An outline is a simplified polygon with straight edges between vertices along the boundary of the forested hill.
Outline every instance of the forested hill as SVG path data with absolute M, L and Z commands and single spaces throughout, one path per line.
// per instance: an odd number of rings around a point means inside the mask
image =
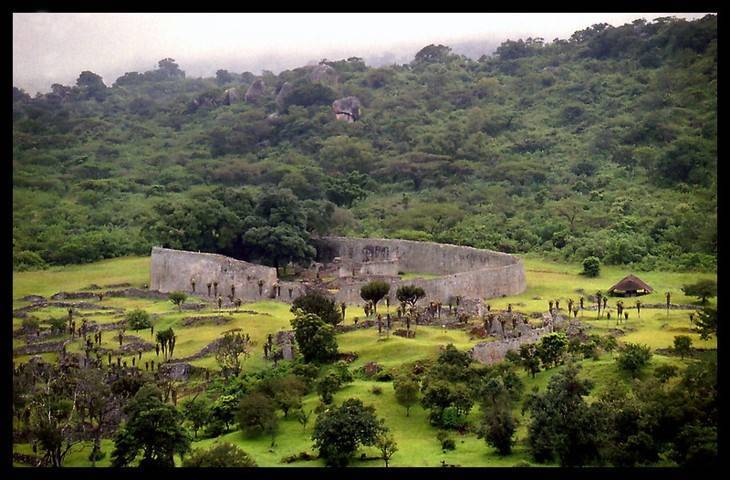
M 503 42 L 494 56 L 471 60 L 437 44 L 424 47 L 409 64 L 369 69 L 358 57 L 261 76 L 218 71 L 215 78 L 189 79 L 173 59 L 163 59 L 154 71 L 127 73 L 108 86 L 94 72 L 82 72 L 75 86 L 53 85 L 51 93 L 34 97 L 13 88 L 13 257 L 16 270 L 132 254 L 148 254 L 152 245 L 220 252 L 273 264 L 312 257 L 309 236 L 323 233 L 430 240 L 579 261 L 594 254 L 607 264 L 633 264 L 632 269 L 714 269 L 717 249 L 716 203 L 717 127 L 717 17 L 708 16 L 695 21 L 666 18 L 614 27 L 596 24 L 566 39 L 545 43 L 540 38 Z M 362 106 L 355 122 L 335 119 L 333 100 L 356 96 Z

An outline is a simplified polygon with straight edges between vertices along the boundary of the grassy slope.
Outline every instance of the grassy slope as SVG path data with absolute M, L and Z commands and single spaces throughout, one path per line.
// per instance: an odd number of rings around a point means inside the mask
M 428 424 L 425 411 L 419 405 L 412 408 L 410 417 L 405 416 L 404 409 L 395 402 L 391 383 L 356 380 L 335 395 L 336 403 L 353 396 L 375 406 L 378 415 L 386 419 L 399 445 L 399 450 L 392 459 L 393 466 L 438 466 L 441 461 L 466 466 L 509 466 L 530 459 L 523 443 L 527 421 L 522 418 L 518 432 L 518 442 L 512 455 L 503 459 L 473 435 L 457 436 L 457 450 L 443 453 L 435 437 L 436 430 Z M 206 312 L 178 312 L 170 302 L 120 298 L 107 298 L 101 304 L 127 309 L 144 308 L 159 317 L 154 321 L 156 330 L 172 326 L 179 335 L 174 356 L 181 357 L 193 354 L 215 339 L 222 331 L 237 327 L 243 328 L 261 347 L 268 333 L 288 328 L 291 316 L 288 305 L 270 301 L 245 304 L 241 310 L 255 310 L 258 314 L 240 312 L 231 314 L 232 322 L 222 326 L 181 327 L 180 321 L 184 316 L 217 314 L 216 309 Z M 94 283 L 101 285 L 126 282 L 135 285 L 147 284 L 149 277 L 149 257 L 129 257 L 80 266 L 58 267 L 47 271 L 15 273 L 13 285 L 14 308 L 25 305 L 19 298 L 29 294 L 50 295 L 60 290 L 74 291 Z M 564 306 L 569 298 L 578 299 L 576 289 L 581 288 L 588 294 L 606 289 L 629 272 L 619 267 L 604 267 L 599 278 L 589 279 L 579 276 L 579 266 L 548 262 L 528 257 L 525 261 L 528 289 L 521 295 L 489 300 L 493 308 L 505 308 L 509 302 L 520 312 L 546 311 L 548 300 L 558 298 Z M 355 351 L 360 355 L 351 367 L 356 368 L 369 361 L 376 361 L 387 368 L 436 354 L 440 346 L 452 343 L 460 349 L 466 349 L 475 343 L 462 331 L 441 329 L 437 327 L 418 327 L 417 340 L 409 340 L 394 336 L 380 340 L 374 330 L 360 330 L 339 335 L 340 351 Z M 674 335 L 689 334 L 697 347 L 716 348 L 716 340 L 701 341 L 697 335 L 688 331 L 688 311 L 673 310 L 668 317 L 664 309 L 642 309 L 640 320 L 633 309 L 629 321 L 620 327 L 629 332 L 619 340 L 646 343 L 655 349 L 670 347 Z M 294 419 L 282 420 L 275 447 L 271 448 L 269 438 L 250 439 L 235 431 L 220 437 L 238 444 L 247 451 L 263 466 L 279 466 L 282 457 L 311 449 L 312 418 L 305 433 Z M 680 290 L 681 285 L 702 278 L 714 278 L 714 275 L 647 272 L 639 276 L 655 288 L 655 293 L 641 298 L 643 303 L 662 303 L 664 291 L 671 290 L 673 303 L 690 303 L 693 299 L 685 297 Z M 594 380 L 596 387 L 593 394 L 597 394 L 612 380 L 629 381 L 618 373 L 611 355 L 605 355 L 600 359 L 583 361 L 583 375 Z M 521 372 L 528 392 L 536 385 L 542 390 L 556 370 L 538 373 L 533 380 Z M 66 464 L 70 466 L 89 465 L 87 445 L 68 457 Z M 584 320 L 600 332 L 616 326 L 614 321 L 595 320 L 595 312 L 586 312 Z M 246 369 L 258 369 L 267 366 L 257 350 L 246 362 Z M 665 363 L 687 364 L 690 360 L 654 355 L 653 366 Z M 42 319 L 66 314 L 65 309 L 50 308 L 34 313 Z M 363 318 L 363 309 L 352 306 L 347 309 L 347 324 L 356 316 Z M 206 357 L 192 363 L 202 366 L 215 367 L 214 357 Z M 314 393 L 305 398 L 305 408 L 312 409 L 319 401 Z M 113 316 L 93 316 L 88 318 L 101 322 L 114 321 Z M 354 462 L 359 466 L 382 466 L 382 461 Z M 114 341 L 114 332 L 107 332 L 103 342 L 111 346 Z M 292 463 L 296 466 L 319 466 L 321 461 Z M 195 441 L 195 447 L 208 445 L 218 439 Z M 142 362 L 156 358 L 154 351 L 142 355 Z M 14 450 L 25 453 L 31 448 L 27 445 L 17 445 Z M 151 342 L 149 331 L 133 333 Z M 384 390 L 379 396 L 370 391 L 376 384 Z M 113 445 L 111 441 L 104 441 L 104 450 L 110 453 Z M 364 448 L 364 452 L 375 456 L 374 449 Z M 476 408 L 470 419 L 477 420 Z M 108 465 L 108 457 L 98 464 Z M 15 329 L 21 320 L 13 319 Z M 52 359 L 54 354 L 44 354 L 45 358 Z M 633 300 L 626 300 L 627 306 L 633 305 Z M 610 299 L 609 306 L 615 305 L 615 299 Z M 17 357 L 16 362 L 27 358 Z

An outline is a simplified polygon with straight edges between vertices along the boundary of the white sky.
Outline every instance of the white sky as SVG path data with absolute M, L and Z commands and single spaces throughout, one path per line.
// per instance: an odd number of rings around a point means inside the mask
M 220 67 L 238 73 L 247 70 L 257 74 L 264 68 L 276 71 L 303 65 L 314 60 L 377 56 L 387 52 L 411 57 L 421 48 L 429 44 L 482 39 L 498 43 L 509 38 L 543 37 L 546 41 L 568 37 L 575 31 L 603 22 L 618 26 L 638 18 L 652 19 L 663 16 L 675 16 L 691 19 L 703 17 L 704 13 L 367 13 L 209 13 L 156 14 L 108 13 L 14 13 L 13 18 L 13 84 L 33 94 L 37 91 L 49 91 L 52 83 L 73 84 L 81 71 L 90 70 L 102 76 L 108 86 L 126 71 L 143 71 L 155 68 L 158 60 L 171 56 L 189 76 L 212 76 Z

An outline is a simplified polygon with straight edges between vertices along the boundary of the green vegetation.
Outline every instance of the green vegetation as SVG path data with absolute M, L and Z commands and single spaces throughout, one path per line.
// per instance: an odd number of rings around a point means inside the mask
M 410 64 L 369 69 L 359 58 L 325 62 L 340 75 L 336 87 L 309 81 L 306 68 L 264 75 L 264 95 L 257 101 L 224 105 L 219 96 L 227 88 L 246 89 L 256 76 L 219 70 L 214 79 L 188 79 L 173 59 L 162 59 L 154 71 L 126 73 L 108 88 L 94 72 L 82 72 L 74 88 L 55 84 L 51 93 L 34 98 L 13 90 L 14 274 L 12 426 L 21 440 L 12 450 L 53 466 L 446 466 L 582 465 L 699 467 L 717 465 L 717 341 L 716 258 L 717 18 L 711 15 L 693 22 L 667 18 L 621 26 L 596 25 L 547 45 L 540 39 L 503 42 L 494 58 L 467 59 L 438 44 L 421 49 Z M 321 295 L 307 294 L 290 306 L 273 300 L 228 306 L 209 304 L 192 314 L 181 306 L 206 299 L 175 291 L 166 299 L 104 295 L 114 284 L 148 288 L 149 256 L 151 245 L 219 252 L 287 269 L 288 262 L 305 263 L 314 258 L 311 237 L 328 233 L 441 241 L 518 253 L 525 263 L 528 289 L 522 294 L 488 300 L 491 311 L 520 312 L 536 327 L 548 306 L 560 315 L 572 304 L 587 333 L 550 333 L 493 365 L 477 364 L 467 351 L 481 339 L 482 319 L 464 317 L 463 328 L 415 324 L 424 289 L 401 285 L 395 295 L 402 305 L 380 305 L 383 316 L 411 307 L 400 325 L 416 336 L 380 335 L 373 326 L 337 333 L 374 308 L 391 291 L 387 282 L 369 284 L 361 293 L 368 306 L 338 305 Z M 635 270 L 655 291 L 637 301 L 602 296 L 612 284 Z M 353 124 L 333 120 L 331 101 L 344 95 L 358 95 L 364 115 Z M 28 295 L 49 297 L 60 290 L 95 294 L 69 311 L 66 304 L 33 304 Z M 284 360 L 273 338 L 294 329 L 294 360 Z M 32 349 L 47 337 L 64 345 L 39 354 L 49 364 L 39 369 Z M 178 360 L 190 364 L 181 381 L 162 371 Z M 427 273 L 405 273 L 402 278 L 429 278 Z M 87 321 L 102 328 L 87 336 Z M 290 94 L 274 98 L 287 81 Z M 697 297 L 703 309 L 688 304 Z
M 308 81 L 309 68 L 297 68 L 276 74 L 227 73 L 210 78 L 188 78 L 173 59 L 162 59 L 155 70 L 127 73 L 106 87 L 94 72 L 82 72 L 75 86 L 53 85 L 51 93 L 32 98 L 21 90 L 13 89 L 13 265 L 17 271 L 149 252 L 151 245 L 219 252 L 274 265 L 311 259 L 310 235 L 323 233 L 430 240 L 519 253 L 533 252 L 545 258 L 578 262 L 593 255 L 605 266 L 624 265 L 635 271 L 712 271 L 716 269 L 717 63 L 717 16 L 710 15 L 694 21 L 666 18 L 614 27 L 600 23 L 548 44 L 536 39 L 503 42 L 494 56 L 472 60 L 435 44 L 421 49 L 410 64 L 369 68 L 358 57 L 326 62 L 340 77 L 335 87 Z M 335 120 L 329 101 L 355 94 L 363 105 L 363 115 L 354 124 Z M 233 87 L 241 94 L 256 80 L 264 81 L 264 94 L 258 102 L 226 104 L 221 99 L 225 90 Z M 282 103 L 274 99 L 286 81 L 293 87 Z

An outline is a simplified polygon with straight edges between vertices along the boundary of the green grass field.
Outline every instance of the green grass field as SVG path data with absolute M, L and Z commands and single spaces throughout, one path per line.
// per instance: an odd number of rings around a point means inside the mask
M 354 396 L 373 406 L 392 431 L 399 447 L 391 462 L 392 466 L 439 466 L 442 462 L 464 466 L 508 466 L 531 461 L 524 443 L 527 421 L 516 408 L 515 413 L 520 421 L 514 453 L 503 458 L 473 434 L 461 436 L 455 434 L 457 449 L 447 453 L 441 451 L 435 429 L 428 424 L 426 412 L 419 406 L 412 407 L 410 416 L 395 402 L 392 383 L 357 380 L 336 393 L 335 403 Z M 261 348 L 268 334 L 290 329 L 289 305 L 272 301 L 244 304 L 241 309 L 257 313 L 235 312 L 231 309 L 180 312 L 169 301 L 128 298 L 104 298 L 100 305 L 127 310 L 142 307 L 156 317 L 153 321 L 156 331 L 172 326 L 178 336 L 174 357 L 179 358 L 195 354 L 230 328 L 241 328 L 250 335 L 257 345 L 244 368 L 250 371 L 268 367 Z M 567 306 L 567 298 L 578 299 L 583 291 L 585 295 L 604 292 L 614 283 L 630 272 L 618 267 L 603 267 L 601 276 L 590 279 L 579 276 L 580 266 L 554 263 L 528 257 L 524 259 L 528 288 L 520 295 L 488 300 L 493 309 L 504 309 L 511 302 L 514 310 L 526 313 L 547 311 L 549 300 L 559 299 L 562 306 Z M 44 271 L 15 273 L 13 279 L 13 307 L 17 308 L 29 304 L 19 299 L 30 294 L 49 296 L 59 291 L 77 291 L 92 284 L 103 285 L 125 283 L 140 286 L 149 281 L 149 257 L 128 257 L 79 266 L 57 267 Z M 340 352 L 355 352 L 359 356 L 351 365 L 352 370 L 374 360 L 386 368 L 421 359 L 436 356 L 440 347 L 452 343 L 461 350 L 468 349 L 480 340 L 470 340 L 465 331 L 418 326 L 416 339 L 378 337 L 376 329 L 358 330 L 338 335 Z M 655 349 L 671 347 L 675 335 L 685 334 L 691 337 L 695 347 L 716 349 L 716 339 L 703 341 L 689 329 L 689 310 L 642 309 L 640 318 L 631 307 L 629 320 L 619 325 L 614 320 L 596 319 L 596 311 L 585 310 L 583 320 L 597 333 L 606 333 L 609 329 L 620 328 L 626 332 L 618 341 L 644 343 Z M 313 418 L 304 432 L 296 419 L 282 419 L 275 445 L 271 447 L 269 438 L 247 438 L 239 431 L 233 431 L 216 439 L 195 441 L 194 447 L 203 447 L 219 440 L 230 441 L 242 447 L 262 466 L 286 466 L 279 462 L 285 456 L 312 450 L 311 434 Z M 701 278 L 716 278 L 710 274 L 643 272 L 637 275 L 651 285 L 656 292 L 640 298 L 643 304 L 664 303 L 664 292 L 671 291 L 673 303 L 687 304 L 695 300 L 682 295 L 681 286 Z M 596 385 L 591 397 L 596 396 L 611 380 L 630 382 L 619 373 L 611 355 L 605 353 L 599 360 L 582 360 L 582 375 L 592 379 Z M 223 325 L 182 326 L 183 317 L 222 314 L 232 320 Z M 90 445 L 81 445 L 66 458 L 66 466 L 89 466 Z M 534 386 L 544 389 L 550 377 L 562 367 L 538 373 L 534 379 L 521 372 L 527 392 Z M 82 310 L 88 319 L 103 323 L 119 320 L 119 316 L 105 314 L 105 310 Z M 68 315 L 65 309 L 49 307 L 32 313 L 43 321 L 51 317 Z M 663 363 L 687 364 L 692 361 L 654 354 L 652 368 Z M 354 317 L 365 317 L 361 307 L 349 306 L 345 323 L 350 323 Z M 216 368 L 216 361 L 212 355 L 191 362 L 197 366 Z M 148 329 L 137 332 L 127 330 L 126 334 L 154 343 Z M 108 455 L 97 465 L 107 466 L 113 445 L 111 440 L 104 440 L 103 449 Z M 311 393 L 304 400 L 305 409 L 312 409 L 318 402 L 317 394 Z M 104 332 L 104 346 L 115 346 L 115 331 Z M 365 461 L 355 460 L 354 466 L 383 466 L 382 461 L 372 460 Z M 289 464 L 293 466 L 322 466 L 321 460 Z M 142 354 L 141 364 L 149 360 L 159 360 L 153 351 Z M 15 452 L 30 453 L 29 444 L 14 445 Z M 46 360 L 54 360 L 55 353 L 41 354 Z M 21 320 L 13 317 L 13 328 L 20 328 Z M 633 307 L 635 299 L 624 299 L 625 306 Z M 69 351 L 80 351 L 79 342 L 69 347 Z M 363 448 L 364 453 L 375 456 L 375 449 Z M 381 395 L 371 391 L 375 385 L 382 387 Z M 16 356 L 15 362 L 27 361 L 28 356 Z M 23 340 L 13 340 L 14 349 L 23 344 Z M 476 407 L 469 419 L 476 421 L 478 414 Z M 617 299 L 611 298 L 608 307 L 614 307 Z M 387 312 L 383 304 L 378 312 Z

